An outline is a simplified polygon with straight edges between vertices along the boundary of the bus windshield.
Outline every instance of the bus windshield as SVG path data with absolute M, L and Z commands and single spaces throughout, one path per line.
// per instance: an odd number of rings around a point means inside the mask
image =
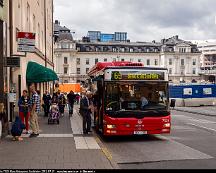
M 154 116 L 164 116 L 168 114 L 168 83 L 166 82 L 151 82 L 147 81 L 149 82 L 107 82 L 105 86 L 106 93 L 105 106 L 105 112 L 110 115 L 123 116 L 127 114 L 127 113 L 132 114 L 141 115 L 141 116 L 145 115 Z

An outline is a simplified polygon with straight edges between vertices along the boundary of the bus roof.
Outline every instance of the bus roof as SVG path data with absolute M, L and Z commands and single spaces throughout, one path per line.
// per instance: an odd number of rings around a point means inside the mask
M 105 68 L 110 67 L 132 67 L 130 66 L 142 67 L 144 66 L 143 63 L 135 63 L 128 61 L 118 61 L 114 62 L 99 62 L 91 69 L 90 70 L 88 74 L 91 75 L 105 69 Z
M 93 67 L 88 73 L 89 76 L 93 76 L 99 72 L 104 70 L 108 68 L 113 69 L 122 69 L 133 68 L 142 69 L 144 68 L 150 70 L 166 70 L 164 69 L 168 70 L 166 68 L 154 67 L 144 67 L 144 64 L 142 63 L 136 63 L 128 61 L 119 61 L 115 62 L 99 62 L 94 66 Z

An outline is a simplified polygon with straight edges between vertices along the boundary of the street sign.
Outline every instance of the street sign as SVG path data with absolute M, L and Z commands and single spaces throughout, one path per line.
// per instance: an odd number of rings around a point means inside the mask
M 20 67 L 20 57 L 5 57 L 5 62 L 4 66 L 7 67 Z
M 28 39 L 22 38 L 18 38 L 18 45 L 24 45 L 22 44 L 27 45 L 35 45 L 35 39 Z
M 27 45 L 18 45 L 18 49 L 17 47 L 18 52 L 35 52 L 35 46 Z
M 11 103 L 15 103 L 16 101 L 16 93 L 8 93 L 8 101 Z
M 35 33 L 25 32 L 18 32 L 17 34 L 18 42 L 18 46 L 17 51 L 20 52 L 35 52 Z

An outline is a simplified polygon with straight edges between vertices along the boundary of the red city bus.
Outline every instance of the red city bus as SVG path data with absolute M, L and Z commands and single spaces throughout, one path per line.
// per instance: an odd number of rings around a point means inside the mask
M 106 136 L 119 135 L 132 135 L 155 134 L 170 133 L 171 125 L 171 120 L 169 104 L 168 71 L 166 68 L 156 68 L 144 67 L 142 63 L 122 62 L 99 62 L 90 70 L 88 74 L 90 78 L 90 88 L 94 91 L 97 102 L 97 110 L 95 114 L 94 119 L 96 130 L 102 132 L 102 134 Z

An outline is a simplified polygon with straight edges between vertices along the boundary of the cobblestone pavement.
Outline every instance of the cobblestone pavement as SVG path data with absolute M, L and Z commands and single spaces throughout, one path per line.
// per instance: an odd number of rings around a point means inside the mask
M 40 116 L 39 121 L 42 132 L 37 138 L 29 138 L 28 135 L 23 135 L 25 141 L 17 142 L 12 141 L 12 136 L 6 137 L 0 141 L 0 169 L 67 169 L 112 169 L 113 167 L 111 163 L 104 154 L 99 144 L 96 142 L 94 134 L 91 134 L 87 136 L 83 136 L 81 129 L 81 118 L 75 109 L 74 116 L 70 119 L 66 110 L 65 116 L 60 118 L 60 125 L 48 125 L 46 117 Z
M 175 110 L 180 111 L 191 113 L 199 114 L 209 116 L 216 116 L 216 106 L 204 106 L 200 107 L 178 107 L 174 108 Z

